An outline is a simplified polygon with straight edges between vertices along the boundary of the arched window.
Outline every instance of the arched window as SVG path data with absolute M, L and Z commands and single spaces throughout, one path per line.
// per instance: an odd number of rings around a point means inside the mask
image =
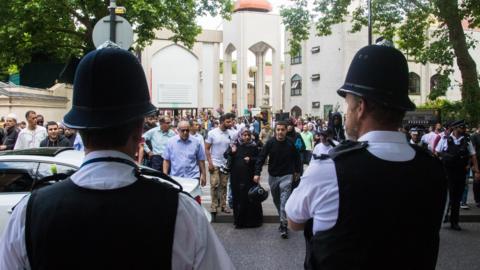
M 291 79 L 291 96 L 301 96 L 302 84 L 302 78 L 297 74 L 295 74 Z
M 409 94 L 414 95 L 419 95 L 420 93 L 420 76 L 417 74 L 413 72 L 410 72 L 409 75 Z
M 302 59 L 301 50 L 299 50 L 299 51 L 296 55 L 292 56 L 291 57 L 291 65 L 300 64 L 302 63 Z
M 438 86 L 439 81 L 440 77 L 440 75 L 438 74 L 433 75 L 430 79 L 430 91 L 431 91 Z

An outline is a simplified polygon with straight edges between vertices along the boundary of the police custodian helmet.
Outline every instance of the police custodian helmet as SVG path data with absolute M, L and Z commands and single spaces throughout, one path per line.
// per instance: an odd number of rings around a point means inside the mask
M 143 69 L 136 57 L 131 53 L 125 50 L 117 48 L 104 48 L 90 52 L 81 60 L 76 71 L 74 82 L 72 108 L 64 117 L 63 121 L 66 127 L 77 129 L 99 129 L 117 126 L 155 112 L 157 108 L 150 101 L 150 97 L 147 83 Z
M 341 96 L 345 97 L 347 93 L 350 93 L 378 103 L 382 105 L 403 111 L 408 111 L 415 110 L 415 104 L 411 102 L 408 96 L 409 74 L 407 61 L 403 54 L 398 50 L 390 46 L 374 45 L 369 45 L 359 50 L 354 57 L 348 71 L 344 85 L 336 92 Z

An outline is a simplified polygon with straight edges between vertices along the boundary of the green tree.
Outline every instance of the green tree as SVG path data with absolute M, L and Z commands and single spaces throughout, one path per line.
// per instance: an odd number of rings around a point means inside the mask
M 13 65 L 21 66 L 28 62 L 41 60 L 58 61 L 63 62 L 71 56 L 80 56 L 94 48 L 92 37 L 93 28 L 99 19 L 108 15 L 109 0 L 0 0 L 0 69 Z M 187 47 L 192 47 L 196 36 L 201 32 L 201 28 L 196 24 L 196 18 L 205 15 L 215 16 L 219 14 L 228 19 L 234 5 L 231 0 L 218 0 L 214 1 L 200 0 L 169 0 L 165 1 L 147 0 L 137 0 L 133 1 L 119 0 L 115 2 L 120 6 L 125 6 L 127 11 L 123 16 L 132 24 L 136 36 L 135 49 L 141 49 L 150 43 L 155 37 L 154 29 L 166 29 L 173 32 L 172 41 L 184 43 Z
M 480 26 L 480 0 L 462 0 L 460 4 L 455 0 L 372 0 L 372 10 L 373 32 L 390 40 L 395 40 L 397 45 L 409 58 L 424 64 L 428 62 L 438 65 L 438 81 L 429 98 L 434 99 L 445 94 L 450 84 L 449 75 L 453 72 L 454 58 L 461 73 L 462 80 L 461 89 L 464 114 L 472 123 L 478 123 L 480 119 L 480 89 L 476 65 L 468 51 L 478 43 L 465 31 L 462 22 L 467 22 L 471 28 Z M 300 42 L 308 38 L 309 27 L 313 24 L 319 36 L 330 35 L 332 25 L 344 22 L 350 16 L 352 23 L 352 32 L 359 31 L 368 24 L 367 1 L 363 1 L 349 14 L 349 8 L 353 0 L 315 0 L 313 11 L 310 11 L 306 0 L 294 0 L 294 6 L 282 9 L 281 13 L 286 29 L 292 34 L 289 42 L 291 49 L 289 54 L 294 55 L 300 48 Z

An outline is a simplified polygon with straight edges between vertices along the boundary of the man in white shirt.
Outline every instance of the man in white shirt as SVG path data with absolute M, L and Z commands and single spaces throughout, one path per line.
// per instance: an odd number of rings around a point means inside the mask
M 26 128 L 21 130 L 18 136 L 16 143 L 14 147 L 15 150 L 20 149 L 38 148 L 40 146 L 40 142 L 44 140 L 47 136 L 47 131 L 43 126 L 37 125 L 37 117 L 36 112 L 30 110 L 26 112 L 25 116 L 28 124 Z
M 17 205 L 0 241 L 0 269 L 205 269 L 234 269 L 230 259 L 205 216 L 200 205 L 196 201 L 173 186 L 157 179 L 144 176 L 144 172 L 136 164 L 133 159 L 143 132 L 144 116 L 156 111 L 156 107 L 151 104 L 148 87 L 143 69 L 135 56 L 128 51 L 117 48 L 105 48 L 88 53 L 80 62 L 75 77 L 72 109 L 64 117 L 65 126 L 79 130 L 84 143 L 86 156 L 80 169 L 69 178 L 52 185 L 35 190 Z
M 215 215 L 220 205 L 222 211 L 226 213 L 230 213 L 230 211 L 227 207 L 226 202 L 226 198 L 228 179 L 228 174 L 222 173 L 219 168 L 225 167 L 226 161 L 224 154 L 228 147 L 233 141 L 231 128 L 233 123 L 234 115 L 230 113 L 220 116 L 220 123 L 219 127 L 215 128 L 208 132 L 207 138 L 205 142 L 205 151 L 208 162 L 208 169 L 210 173 L 211 197 L 211 213 Z
M 405 57 L 397 50 L 388 46 L 371 45 L 363 48 L 355 55 L 346 77 L 345 84 L 336 92 L 346 99 L 347 107 L 345 129 L 348 137 L 359 142 L 346 141 L 329 152 L 330 158 L 313 162 L 306 170 L 299 185 L 290 196 L 286 208 L 290 228 L 297 230 L 305 229 L 307 248 L 305 266 L 309 269 L 435 269 L 439 245 L 439 233 L 446 197 L 446 180 L 439 162 L 427 151 L 417 146 L 408 144 L 403 133 L 397 132 L 406 111 L 416 109 L 408 97 L 408 66 Z M 313 225 L 305 228 L 305 223 Z

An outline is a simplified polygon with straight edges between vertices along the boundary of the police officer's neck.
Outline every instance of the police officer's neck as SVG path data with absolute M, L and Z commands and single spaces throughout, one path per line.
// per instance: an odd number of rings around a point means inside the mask
M 368 133 L 372 131 L 398 131 L 398 126 L 397 126 L 393 124 L 387 124 L 389 125 L 378 123 L 377 121 L 371 120 L 365 120 L 367 121 L 362 121 L 357 127 L 357 139 Z
M 105 150 L 112 151 L 117 151 L 125 154 L 129 156 L 130 158 L 135 159 L 135 155 L 136 149 L 132 149 L 132 147 L 129 147 L 128 144 L 127 145 L 119 147 L 89 147 L 85 146 L 85 155 L 87 155 L 92 152 L 97 151 L 107 151 Z
M 463 136 L 462 132 L 455 130 L 451 133 L 455 138 L 459 138 Z

